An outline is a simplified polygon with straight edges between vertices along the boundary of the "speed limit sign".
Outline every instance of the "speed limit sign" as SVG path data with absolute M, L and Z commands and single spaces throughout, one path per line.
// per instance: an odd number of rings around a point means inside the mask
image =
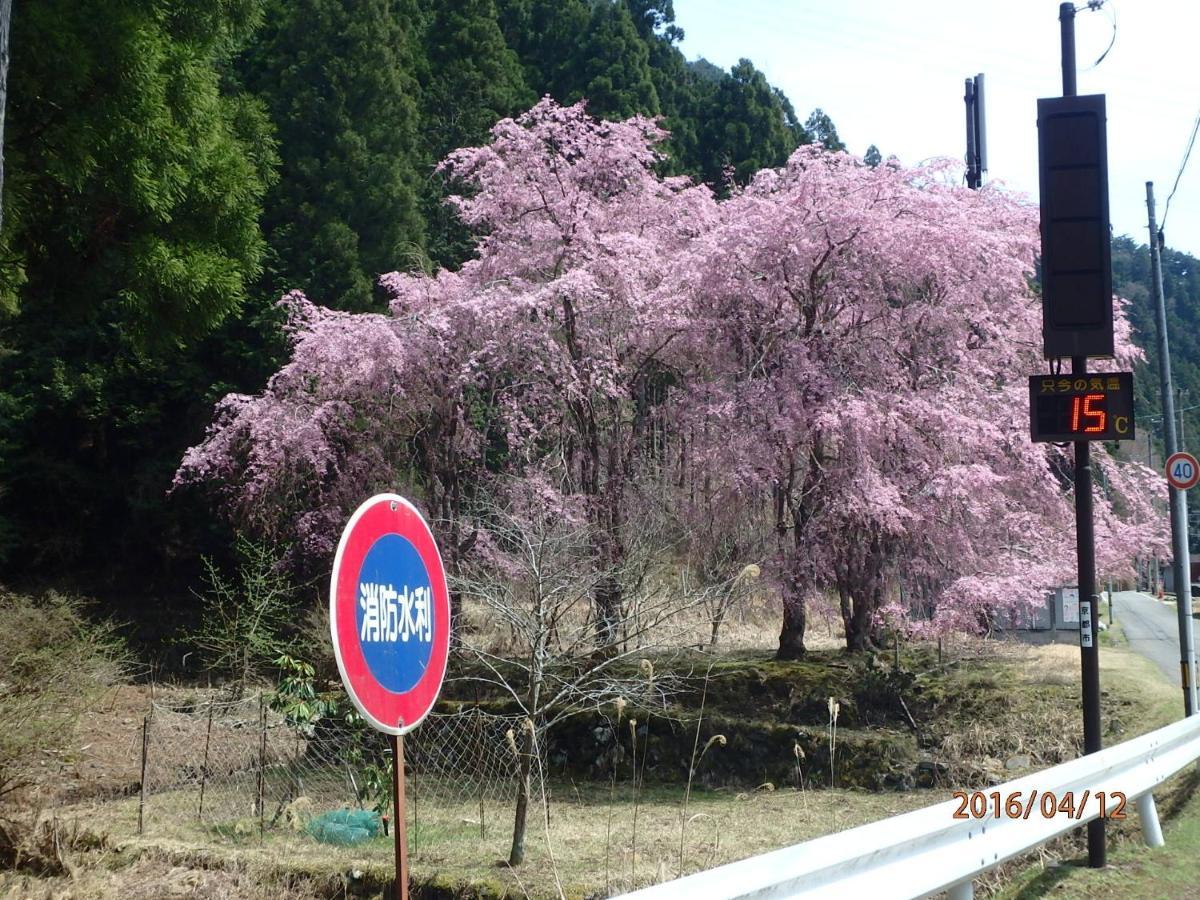
M 1195 486 L 1200 479 L 1200 465 L 1195 457 L 1185 452 L 1177 452 L 1169 457 L 1166 462 L 1165 473 L 1170 485 L 1176 489 L 1185 491 Z

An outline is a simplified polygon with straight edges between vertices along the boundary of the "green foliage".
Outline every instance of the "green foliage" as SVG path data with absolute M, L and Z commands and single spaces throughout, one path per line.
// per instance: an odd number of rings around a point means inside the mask
M 878 166 L 882 161 L 882 155 L 876 145 L 871 144 L 868 148 L 864 156 L 864 162 L 873 168 Z
M 315 666 L 287 653 L 282 653 L 272 662 L 282 676 L 269 701 L 270 708 L 283 714 L 289 725 L 303 733 L 310 741 L 335 741 L 355 773 L 354 784 L 359 804 L 370 803 L 376 815 L 383 814 L 391 801 L 392 767 L 390 754 L 380 753 L 379 736 L 346 700 L 343 690 L 319 691 Z
M 273 661 L 282 676 L 269 702 L 270 709 L 283 714 L 289 725 L 309 737 L 313 735 L 317 723 L 326 718 L 338 714 L 338 704 L 334 696 L 318 694 L 315 682 L 315 670 L 312 665 L 285 653 Z
M 726 182 L 726 169 L 731 170 L 735 181 L 743 183 L 755 172 L 763 168 L 781 166 L 798 145 L 811 142 L 811 136 L 796 122 L 794 111 L 782 93 L 771 87 L 762 73 L 747 59 L 742 59 L 731 71 L 729 76 L 714 84 L 706 79 L 696 83 L 710 86 L 712 93 L 699 102 L 699 142 L 698 151 L 702 179 L 711 184 L 722 185 Z
M 495 0 L 439 0 L 432 4 L 429 23 L 423 42 L 426 58 L 422 88 L 422 132 L 426 157 L 436 162 L 453 149 L 478 144 L 485 140 L 491 127 L 499 120 L 524 110 L 535 102 L 536 96 L 526 85 L 518 57 L 507 45 L 501 32 Z
M 52 592 L 37 599 L 0 590 L 0 704 L 6 725 L 0 729 L 0 799 L 30 782 L 49 755 L 63 753 L 73 745 L 76 718 L 94 704 L 105 689 L 121 680 L 129 667 L 123 644 L 110 624 L 91 622 L 85 602 Z
M 258 226 L 262 198 L 276 162 L 266 117 L 256 102 L 222 90 L 220 67 L 257 23 L 258 3 L 203 0 L 187 4 L 50 0 L 21 9 L 14 18 L 6 142 L 4 254 L 0 255 L 0 291 L 18 311 L 0 324 L 0 555 L 27 569 L 90 563 L 104 569 L 180 532 L 179 519 L 170 524 L 162 502 L 175 460 L 187 443 L 181 425 L 203 421 L 203 410 L 224 386 L 199 363 L 198 342 L 241 309 L 265 248 Z
M 1126 235 L 1113 240 L 1112 249 L 1114 292 L 1130 301 L 1129 317 L 1134 329 L 1134 340 L 1147 352 L 1147 361 L 1135 370 L 1136 411 L 1141 425 L 1143 416 L 1161 416 L 1161 395 L 1158 368 L 1157 326 L 1148 246 L 1137 244 Z M 1165 248 L 1162 254 L 1163 283 L 1174 385 L 1185 392 L 1183 407 L 1200 403 L 1200 259 Z M 1193 411 L 1185 414 L 1185 433 L 1200 434 L 1192 429 L 1200 424 Z M 1162 446 L 1162 428 L 1160 422 L 1154 426 L 1156 445 Z
M 838 135 L 835 125 L 829 116 L 819 108 L 811 113 L 804 126 L 804 130 L 812 141 L 821 143 L 825 149 L 832 151 L 840 151 L 845 150 L 845 146 Z
M 423 165 L 430 168 L 454 149 L 486 142 L 490 128 L 500 119 L 517 114 L 535 103 L 536 95 L 526 86 L 524 73 L 517 55 L 504 41 L 495 0 L 439 0 L 429 3 L 428 26 L 424 37 L 425 63 L 422 69 L 421 132 Z M 439 265 L 456 266 L 468 258 L 473 245 L 470 234 L 444 202 L 449 192 L 441 176 L 430 177 L 422 194 L 428 256 Z
M 1149 246 L 1137 244 L 1126 235 L 1112 240 L 1113 293 L 1130 300 L 1129 318 L 1134 330 L 1134 341 L 1146 351 L 1147 360 L 1134 369 L 1135 415 L 1139 434 L 1149 435 L 1153 445 L 1155 467 L 1160 467 L 1164 458 L 1165 432 L 1163 425 L 1156 312 L 1152 285 Z M 1182 419 L 1184 449 L 1194 448 L 1200 436 L 1200 410 L 1187 408 L 1200 405 L 1200 261 L 1188 254 L 1164 248 L 1161 255 L 1169 347 L 1177 413 Z M 1189 533 L 1192 552 L 1200 552 L 1200 529 L 1192 528 Z
M 263 246 L 257 224 L 261 196 L 274 158 L 258 106 L 244 98 L 222 96 L 216 64 L 254 25 L 257 3 L 208 0 L 187 5 L 186 14 L 165 3 L 50 0 L 24 9 L 13 20 L 13 52 L 6 139 L 6 242 L 12 257 L 5 260 L 4 282 L 15 283 L 11 268 L 22 269 L 21 304 L 32 318 L 50 308 L 56 321 L 82 319 L 120 329 L 144 343 L 174 342 L 206 333 L 242 303 L 247 280 L 256 274 Z
M 227 678 L 234 694 L 239 697 L 249 682 L 262 679 L 268 670 L 286 656 L 291 644 L 286 634 L 291 618 L 294 589 L 280 567 L 280 556 L 269 547 L 239 536 L 236 544 L 239 566 L 234 579 L 227 578 L 211 560 L 205 559 L 208 589 L 200 598 L 203 605 L 203 618 L 199 629 L 187 636 L 186 642 L 200 651 L 209 670 Z M 315 707 L 304 707 L 305 698 L 312 688 L 305 686 L 305 679 L 312 679 L 310 667 L 300 665 L 299 669 L 294 664 L 281 702 L 297 715 L 304 714 L 310 723 L 318 711 Z M 315 693 L 308 700 L 315 701 Z
M 588 96 L 594 113 L 610 117 L 661 113 L 672 132 L 664 168 L 722 184 L 726 165 L 742 179 L 760 165 L 778 165 L 805 135 L 788 102 L 747 62 L 729 74 L 705 62 L 686 63 L 669 0 L 115 0 L 43 0 L 14 15 L 5 151 L 4 226 L 0 238 L 0 563 L 25 576 L 87 582 L 89 592 L 137 598 L 177 588 L 201 572 L 200 555 L 227 554 L 231 540 L 191 493 L 167 494 L 178 459 L 201 436 L 215 400 L 231 391 L 257 392 L 282 359 L 285 342 L 276 301 L 284 290 L 300 286 L 321 304 L 358 310 L 377 307 L 374 279 L 387 270 L 458 264 L 470 255 L 472 239 L 443 204 L 446 187 L 431 168 L 449 149 L 483 142 L 495 119 L 518 112 L 546 93 L 566 102 Z
M 639 113 L 653 115 L 661 112 L 649 64 L 649 48 L 639 34 L 627 7 L 622 3 L 600 0 L 592 5 L 590 20 L 580 44 L 573 68 L 574 85 L 567 99 L 571 101 L 586 98 L 590 112 L 601 117 L 623 119 Z
M 274 297 L 291 288 L 303 288 L 316 301 L 342 309 L 365 310 L 374 305 L 374 277 L 423 256 L 423 234 L 417 186 L 418 166 L 417 48 L 423 22 L 414 0 L 267 0 L 265 24 L 236 66 L 244 86 L 266 104 L 278 138 L 281 158 L 280 178 L 267 197 L 262 226 L 271 250 L 265 288 Z
M 572 96 L 578 96 L 575 61 L 581 36 L 586 32 L 591 15 L 588 4 L 582 0 L 499 0 L 500 24 L 508 45 L 516 52 L 525 70 L 526 82 L 539 95 L 549 95 L 563 102 Z

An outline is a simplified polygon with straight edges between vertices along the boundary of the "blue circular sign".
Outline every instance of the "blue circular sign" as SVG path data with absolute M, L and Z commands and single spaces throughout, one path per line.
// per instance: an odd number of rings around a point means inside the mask
M 424 564 L 411 542 L 397 534 L 385 534 L 371 545 L 359 571 L 356 613 L 356 625 L 367 666 L 377 681 L 390 691 L 400 693 L 409 691 L 418 683 L 428 667 L 432 654 L 435 616 L 431 580 Z

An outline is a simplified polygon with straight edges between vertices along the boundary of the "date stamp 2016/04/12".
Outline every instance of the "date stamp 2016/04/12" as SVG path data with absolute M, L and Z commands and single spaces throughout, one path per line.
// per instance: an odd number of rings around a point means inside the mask
M 978 819 L 991 818 L 1028 819 L 1035 815 L 1048 819 L 1060 815 L 1081 821 L 1089 813 L 1088 804 L 1092 804 L 1091 812 L 1103 818 L 1118 820 L 1125 818 L 1126 795 L 1122 792 L 1084 791 L 1077 797 L 1073 790 L 1058 794 L 1033 790 L 1026 792 L 980 792 L 954 791 L 952 795 L 960 804 L 953 814 L 954 819 Z

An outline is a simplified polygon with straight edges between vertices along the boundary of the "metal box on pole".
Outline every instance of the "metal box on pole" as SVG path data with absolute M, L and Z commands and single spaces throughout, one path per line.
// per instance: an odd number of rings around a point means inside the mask
M 1111 357 L 1114 353 L 1111 260 L 1108 193 L 1105 98 L 1102 94 L 1038 99 L 1039 176 L 1041 213 L 1044 355 L 1048 358 L 1071 357 Z

